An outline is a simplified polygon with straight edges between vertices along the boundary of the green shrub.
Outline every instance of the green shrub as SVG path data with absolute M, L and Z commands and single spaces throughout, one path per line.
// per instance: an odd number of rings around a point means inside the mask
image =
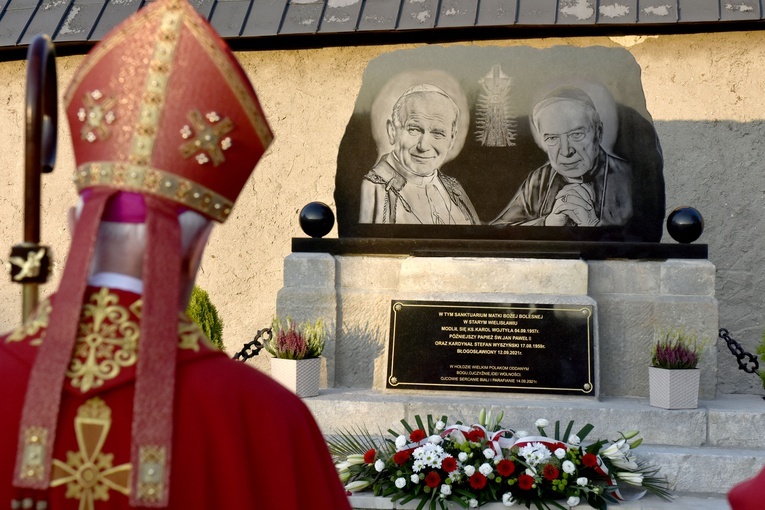
M 222 350 L 225 350 L 222 338 L 223 321 L 219 318 L 216 307 L 211 301 L 208 293 L 196 285 L 192 291 L 188 308 L 186 313 L 200 328 L 210 340 L 212 344 Z

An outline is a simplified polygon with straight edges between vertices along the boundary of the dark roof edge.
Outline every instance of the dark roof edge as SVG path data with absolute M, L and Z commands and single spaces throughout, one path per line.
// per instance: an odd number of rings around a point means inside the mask
M 743 21 L 690 22 L 655 24 L 541 25 L 476 26 L 449 28 L 432 28 L 424 30 L 362 31 L 335 33 L 285 34 L 268 36 L 224 38 L 234 51 L 264 51 L 325 48 L 334 47 L 412 44 L 437 44 L 475 41 L 559 38 L 670 35 L 756 31 L 765 29 L 765 20 L 747 20 Z M 73 42 L 56 42 L 55 47 L 57 56 L 86 54 L 98 41 Z M 0 47 L 0 61 L 25 60 L 27 45 Z

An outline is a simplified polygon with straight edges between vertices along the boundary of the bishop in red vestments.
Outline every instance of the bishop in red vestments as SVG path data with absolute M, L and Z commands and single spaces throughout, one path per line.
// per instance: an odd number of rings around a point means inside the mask
M 0 338 L 0 508 L 96 510 L 139 508 L 207 509 L 342 510 L 350 508 L 319 429 L 304 403 L 268 377 L 216 350 L 184 313 L 212 222 L 225 222 L 239 193 L 272 137 L 251 84 L 227 46 L 185 0 L 156 0 L 120 25 L 90 51 L 65 96 L 77 164 L 75 179 L 80 195 L 72 244 L 58 292 L 42 302 L 23 325 Z

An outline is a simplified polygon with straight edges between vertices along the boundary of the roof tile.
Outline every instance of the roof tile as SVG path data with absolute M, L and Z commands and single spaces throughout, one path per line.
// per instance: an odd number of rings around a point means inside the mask
M 286 7 L 287 0 L 253 0 L 250 14 L 242 31 L 242 36 L 263 36 L 276 35 L 279 31 Z
M 80 42 L 87 41 L 93 27 L 96 23 L 104 6 L 103 0 L 99 2 L 95 3 L 89 0 L 75 0 L 53 39 L 56 42 Z
M 475 25 L 476 21 L 478 0 L 442 0 L 441 7 L 437 22 L 437 26 L 442 27 L 471 27 Z
M 394 30 L 397 26 L 401 4 L 401 0 L 376 0 L 373 2 L 368 1 L 364 4 L 362 14 L 358 27 L 360 31 L 367 30 L 371 31 L 386 30 Z
M 559 6 L 557 21 L 558 24 L 573 24 L 577 25 L 584 24 L 594 24 L 597 18 L 596 14 L 597 0 L 559 0 Z
M 320 24 L 319 32 L 324 33 L 351 32 L 355 30 L 358 23 L 362 5 L 362 0 L 354 0 L 342 2 L 337 0 L 329 0 Z
M 213 7 L 217 0 L 190 0 L 190 2 L 197 11 L 201 16 L 209 21 Z
M 30 22 L 18 44 L 28 45 L 36 35 L 41 34 L 54 35 L 67 12 L 69 7 L 70 0 L 48 0 L 42 2 Z
M 27 25 L 34 14 L 36 9 L 36 5 L 26 5 L 30 2 L 11 0 L 0 22 L 0 46 L 16 46 Z
M 308 3 L 302 3 L 307 0 L 303 0 L 299 3 L 294 0 L 290 1 L 280 31 L 281 34 L 304 34 L 316 32 L 323 12 L 324 4 L 321 0 L 313 0 Z
M 677 0 L 639 0 L 638 23 L 676 23 L 678 20 L 678 9 Z
M 637 22 L 638 8 L 637 4 L 639 0 L 601 0 L 598 9 L 598 23 L 603 24 L 633 24 Z
M 518 0 L 481 0 L 480 2 L 476 24 L 485 26 L 496 25 L 513 25 L 516 21 L 518 6 Z
M 403 0 L 402 5 L 398 28 L 401 29 L 425 29 L 434 27 L 437 19 L 439 2 L 436 0 Z
M 678 0 L 678 10 L 679 20 L 685 22 L 716 21 L 720 19 L 720 0 Z
M 730 1 L 721 2 L 720 16 L 723 21 L 748 20 L 759 20 L 762 16 L 762 12 L 759 0 L 732 0 Z
M 239 1 L 233 0 L 218 0 L 213 7 L 211 15 L 210 23 L 220 36 L 225 37 L 237 37 L 241 34 L 250 4 L 250 0 L 243 0 Z
M 140 8 L 142 4 L 141 0 L 122 0 L 118 2 L 112 1 L 107 1 L 102 13 L 95 27 L 89 38 L 96 41 L 100 40 L 104 37 L 116 26 L 125 19 L 134 13 Z
M 552 25 L 556 23 L 557 9 L 556 0 L 519 0 L 517 23 L 520 25 Z

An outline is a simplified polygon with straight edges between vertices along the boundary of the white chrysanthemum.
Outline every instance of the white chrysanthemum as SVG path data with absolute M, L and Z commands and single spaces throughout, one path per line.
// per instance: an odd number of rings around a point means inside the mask
M 399 489 L 401 489 L 405 487 L 406 485 L 406 479 L 402 477 L 400 477 L 395 480 L 395 486 Z
M 451 491 L 451 486 L 446 484 L 442 484 L 440 488 L 441 495 L 442 494 L 446 496 L 451 495 L 452 489 Z
M 460 452 L 458 455 L 458 460 L 463 463 L 468 460 L 468 454 L 464 452 Z
M 480 467 L 479 465 L 478 471 L 485 476 L 487 476 L 492 473 L 493 469 L 491 465 L 487 463 L 483 463 Z
M 539 428 L 543 428 L 549 426 L 549 421 L 543 418 L 536 420 L 535 425 L 535 426 Z
M 482 453 L 486 459 L 492 459 L 495 457 L 495 453 L 493 449 L 491 448 L 486 448 Z
M 403 450 L 406 446 L 407 442 L 406 436 L 400 435 L 395 439 L 395 444 L 397 451 Z
M 568 441 L 570 445 L 576 446 L 580 445 L 581 441 L 581 439 L 575 434 L 571 434 L 569 437 Z
M 410 477 L 411 482 L 415 484 L 418 484 L 420 480 L 419 475 L 415 474 L 412 474 Z
M 568 506 L 571 507 L 577 506 L 580 502 L 580 498 L 577 496 L 572 496 L 568 498 L 567 503 Z
M 555 457 L 561 460 L 566 456 L 566 450 L 562 448 L 557 448 L 554 452 Z
M 516 502 L 511 493 L 507 493 L 503 494 L 502 498 L 502 502 L 504 506 L 508 507 L 510 506 L 514 506 Z
M 385 463 L 383 460 L 379 459 L 375 462 L 374 466 L 376 471 L 378 472 L 382 472 L 385 468 Z
M 469 507 L 472 508 L 476 508 L 478 505 L 478 501 L 475 499 L 470 499 L 469 502 Z
M 445 428 L 445 424 L 443 421 L 439 420 L 438 420 L 435 425 L 436 430 L 442 430 Z
M 412 470 L 416 473 L 417 473 L 423 470 L 425 466 L 422 460 L 416 459 L 418 460 L 414 460 L 412 466 Z
M 538 442 L 534 442 L 523 447 L 518 452 L 526 461 L 531 466 L 535 466 L 547 462 L 551 456 L 550 450 L 544 445 Z
M 576 481 L 577 485 L 582 486 L 586 486 L 588 483 L 588 478 L 584 477 L 578 477 Z
M 470 477 L 471 476 L 475 473 L 475 467 L 470 465 L 464 467 L 464 471 L 466 476 Z
M 444 456 L 444 452 L 443 448 L 432 443 L 427 443 L 415 449 L 413 453 L 413 458 L 417 461 L 421 461 L 424 466 L 428 466 L 434 468 L 440 468 L 442 460 Z
M 575 472 L 576 468 L 573 462 L 567 460 L 562 463 L 562 469 L 563 469 L 565 473 L 572 474 Z

